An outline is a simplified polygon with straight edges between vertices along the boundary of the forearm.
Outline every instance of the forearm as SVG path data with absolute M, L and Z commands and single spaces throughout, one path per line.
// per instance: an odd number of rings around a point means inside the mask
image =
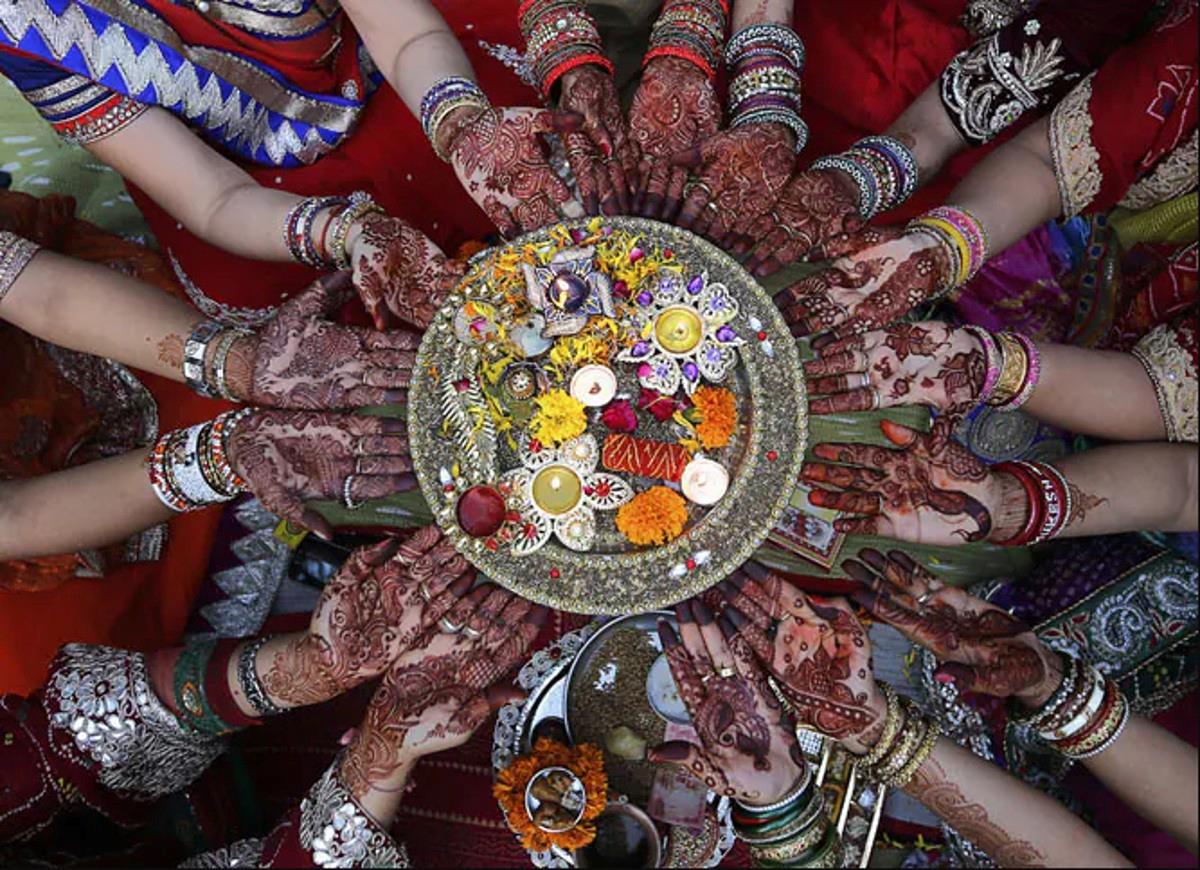
M 1090 349 L 1060 344 L 1038 343 L 1041 372 L 1038 384 L 1024 408 L 1026 412 L 1045 422 L 1073 432 L 1122 441 L 1162 441 L 1167 436 L 1154 386 L 1141 363 L 1132 354 Z
M 988 256 L 994 256 L 1009 247 L 1035 228 L 1059 215 L 1062 209 L 1049 146 L 1048 121 L 1043 118 L 997 149 L 971 171 L 948 197 L 947 204 L 966 210 L 984 226 L 988 241 Z
M 1135 714 L 1131 714 L 1124 731 L 1109 749 L 1083 762 L 1090 772 L 1139 815 L 1171 835 L 1195 855 L 1198 850 L 1197 820 L 1200 815 L 1197 749 L 1154 723 Z
M 1089 826 L 1057 802 L 943 737 L 905 790 L 1002 866 L 1123 867 L 1132 865 Z
M 947 113 L 939 95 L 939 82 L 935 80 L 888 128 L 886 133 L 899 139 L 909 146 L 919 166 L 919 183 L 924 184 L 936 176 L 947 161 L 966 147 Z
M 435 7 L 427 0 L 394 0 L 385 4 L 374 0 L 344 0 L 342 6 L 362 37 L 369 53 L 390 84 L 413 114 L 419 118 L 422 98 L 436 82 L 447 77 L 456 76 L 474 79 L 473 70 L 459 42 Z
M 197 323 L 203 319 L 190 305 L 153 287 L 99 265 L 75 260 L 44 250 L 36 255 L 0 302 L 0 317 L 37 337 L 66 348 L 112 359 L 137 369 L 179 382 L 183 381 L 182 358 L 185 341 Z
M 731 32 L 734 33 L 750 25 L 768 23 L 791 26 L 793 20 L 794 0 L 734 0 L 731 15 Z
M 144 464 L 144 451 L 135 451 L 121 456 L 97 461 L 40 477 L 0 483 L 0 561 L 69 553 L 119 542 L 133 534 L 167 520 L 174 514 L 160 502 L 151 488 Z
M 1157 443 L 1105 446 L 1067 457 L 1055 463 L 1066 477 L 1071 490 L 1073 510 L 1063 536 L 1080 537 L 1140 530 L 1167 531 L 1193 531 L 1197 529 L 1198 455 L 1195 445 Z

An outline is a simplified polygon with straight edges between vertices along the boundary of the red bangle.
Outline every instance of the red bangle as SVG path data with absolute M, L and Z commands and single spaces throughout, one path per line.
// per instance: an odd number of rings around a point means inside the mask
M 542 96 L 548 99 L 553 87 L 558 80 L 568 72 L 581 66 L 592 64 L 602 67 L 611 75 L 615 73 L 614 64 L 602 55 L 593 53 L 588 53 L 575 56 L 560 63 L 551 69 L 547 74 L 542 86 Z
M 700 68 L 710 80 L 716 79 L 716 72 L 703 56 L 696 52 L 689 49 L 670 45 L 653 47 L 644 55 L 643 64 L 643 69 L 653 60 L 660 57 L 674 57 L 688 61 Z
M 1038 544 L 1047 541 L 1058 535 L 1066 524 L 1068 513 L 1068 493 L 1064 478 L 1054 469 L 1042 463 L 1023 461 L 1019 463 L 1028 470 L 1038 489 L 1041 502 L 1042 516 L 1036 536 L 1031 543 Z
M 1025 546 L 1032 542 L 1040 529 L 1043 519 L 1042 500 L 1037 483 L 1022 463 L 1012 462 L 1003 462 L 992 467 L 992 473 L 1006 473 L 1017 479 L 1026 493 L 1029 503 L 1029 513 L 1024 527 L 1015 535 L 1005 540 L 992 541 L 999 546 Z
M 228 725 L 238 729 L 261 724 L 261 720 L 246 715 L 238 706 L 229 685 L 228 674 L 230 660 L 234 652 L 244 641 L 239 638 L 228 638 L 218 641 L 210 658 L 204 681 L 204 692 L 212 712 Z

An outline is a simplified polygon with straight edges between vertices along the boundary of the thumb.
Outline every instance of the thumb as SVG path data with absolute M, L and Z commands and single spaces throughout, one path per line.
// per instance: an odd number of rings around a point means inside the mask
M 353 284 L 352 274 L 347 271 L 339 271 L 322 276 L 293 298 L 286 306 L 291 311 L 306 318 L 325 317 L 342 304 Z
M 699 168 L 708 158 L 706 151 L 706 147 L 707 143 L 701 143 L 687 149 L 676 152 L 670 156 L 670 165 L 691 169 Z
M 581 130 L 585 122 L 584 117 L 574 112 L 558 110 L 530 110 L 537 112 L 534 116 L 534 132 L 539 134 L 556 133 L 566 133 Z
M 911 446 L 918 440 L 920 432 L 886 419 L 880 422 L 881 431 L 889 441 L 899 447 L 906 448 Z
M 697 760 L 699 751 L 697 747 L 685 741 L 669 741 L 650 748 L 646 756 L 647 760 L 655 764 L 675 764 L 689 766 Z
M 952 683 L 961 691 L 972 691 L 978 681 L 975 669 L 968 665 L 956 662 L 944 662 L 935 669 L 933 676 L 938 683 Z

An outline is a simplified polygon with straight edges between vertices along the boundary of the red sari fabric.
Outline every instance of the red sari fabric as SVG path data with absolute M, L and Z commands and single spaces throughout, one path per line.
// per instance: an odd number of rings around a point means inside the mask
M 495 229 L 462 188 L 451 167 L 435 156 L 417 120 L 390 87 L 384 84 L 371 98 L 354 132 L 338 147 L 309 166 L 286 168 L 242 165 L 261 185 L 303 195 L 345 194 L 357 190 L 367 191 L 391 214 L 412 223 L 452 255 L 461 243 L 488 235 Z M 311 282 L 316 273 L 300 265 L 262 262 L 238 257 L 197 239 L 135 187 L 130 191 L 163 248 L 176 258 L 188 280 L 212 300 L 224 306 L 259 309 L 278 304 L 289 291 Z M 539 105 L 539 97 L 517 75 L 485 50 L 482 42 L 522 50 L 523 43 L 517 24 L 515 4 L 506 0 L 480 0 L 470 3 L 434 1 L 466 51 L 482 87 L 495 105 Z M 335 92 L 342 84 L 340 78 L 321 66 L 319 59 L 325 48 L 317 41 L 305 53 L 282 41 L 256 41 L 252 35 L 236 33 L 239 52 L 255 46 L 258 57 L 286 79 L 318 92 Z M 198 13 L 167 3 L 155 3 L 187 42 L 205 45 L 234 37 L 213 29 Z M 346 19 L 344 38 L 353 38 Z
M 42 684 L 49 663 L 62 643 L 82 642 L 145 650 L 169 646 L 181 638 L 196 591 L 202 581 L 219 513 L 212 509 L 179 516 L 171 521 L 167 544 L 159 561 L 113 565 L 101 578 L 74 578 L 75 557 L 0 565 L 0 693 L 26 694 Z M 34 357 L 36 349 L 25 340 L 4 345 L 0 362 L 7 364 L 18 351 L 33 361 L 20 383 L 27 395 L 18 395 L 12 380 L 0 391 L 0 412 L 7 418 L 26 411 L 48 427 L 43 450 L 23 458 L 7 452 L 0 466 L 9 477 L 25 477 L 54 471 L 88 459 L 86 437 L 95 421 L 75 387 L 64 381 L 49 362 Z M 74 258 L 109 264 L 178 296 L 168 268 L 156 253 L 120 239 L 73 218 L 73 201 L 37 200 L 23 194 L 0 192 L 0 226 Z M 214 416 L 228 406 L 198 397 L 182 385 L 141 373 L 138 377 L 157 402 L 160 432 L 191 425 Z

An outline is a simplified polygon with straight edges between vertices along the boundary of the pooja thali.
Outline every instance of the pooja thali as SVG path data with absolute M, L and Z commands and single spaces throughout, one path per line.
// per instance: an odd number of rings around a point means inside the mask
M 794 489 L 807 439 L 805 390 L 795 343 L 767 293 L 729 255 L 682 229 L 638 218 L 592 218 L 550 227 L 474 257 L 467 275 L 442 306 L 421 343 L 409 396 L 409 433 L 415 473 L 438 524 L 468 560 L 491 579 L 524 597 L 560 610 L 610 615 L 653 610 L 681 601 L 719 581 L 754 552 L 785 510 Z

